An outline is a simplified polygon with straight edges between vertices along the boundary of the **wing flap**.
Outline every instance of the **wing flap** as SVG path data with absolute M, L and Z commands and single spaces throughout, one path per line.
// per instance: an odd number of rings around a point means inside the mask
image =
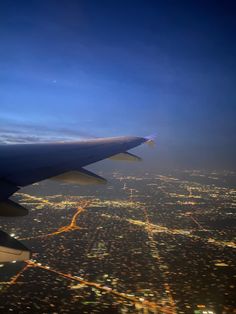
M 141 161 L 142 159 L 140 157 L 135 155 L 128 152 L 123 152 L 125 153 L 120 153 L 112 156 L 108 159 L 120 161 L 132 161 L 130 162 L 137 161 Z
M 22 261 L 27 260 L 31 258 L 31 252 L 23 244 L 12 237 L 10 236 L 6 233 L 0 230 L 0 263 L 16 261 Z
M 59 175 L 53 178 L 53 180 L 60 181 L 67 183 L 78 184 L 82 185 L 99 184 L 105 184 L 107 183 L 106 179 L 103 178 L 89 171 L 84 169 L 80 169 L 79 171 L 70 171 Z

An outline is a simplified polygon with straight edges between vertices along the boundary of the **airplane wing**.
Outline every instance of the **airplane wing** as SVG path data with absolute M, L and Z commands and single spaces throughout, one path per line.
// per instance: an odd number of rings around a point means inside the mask
M 94 174 L 83 168 L 88 165 L 107 158 L 111 158 L 117 160 L 140 160 L 140 158 L 126 151 L 140 145 L 145 142 L 150 142 L 150 138 L 134 137 L 114 137 L 112 138 L 104 138 L 75 142 L 67 142 L 32 144 L 22 144 L 0 145 L 0 216 L 22 216 L 28 214 L 28 210 L 8 198 L 22 187 L 26 186 L 45 179 L 52 178 L 56 180 L 81 184 L 89 184 L 94 183 L 101 184 L 106 183 L 106 180 Z M 12 241 L 11 246 L 14 246 L 14 241 Z M 0 262 L 1 260 L 1 250 L 0 252 Z

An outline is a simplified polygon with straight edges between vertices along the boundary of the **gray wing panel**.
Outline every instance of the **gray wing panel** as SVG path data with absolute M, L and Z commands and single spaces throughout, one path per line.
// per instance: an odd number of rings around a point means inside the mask
M 63 173 L 69 171 L 69 167 L 53 166 L 51 167 L 41 167 L 27 171 L 20 171 L 8 176 L 7 177 L 8 180 L 21 187 L 25 186 L 53 177 Z
M 147 141 L 145 138 L 135 137 L 119 137 L 117 138 L 98 139 L 71 143 L 60 143 L 42 144 L 4 145 L 0 146 L 0 179 L 4 182 L 8 182 L 17 189 L 17 186 L 23 186 L 58 175 L 65 172 L 80 169 L 85 166 L 107 158 L 114 155 L 125 152 L 130 149 L 135 147 Z M 3 195 L 7 197 L 7 193 Z

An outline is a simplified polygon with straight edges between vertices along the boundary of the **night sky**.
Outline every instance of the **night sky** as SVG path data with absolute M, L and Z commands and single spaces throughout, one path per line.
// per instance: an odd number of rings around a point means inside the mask
M 157 147 L 145 154 L 154 166 L 213 169 L 235 169 L 236 151 L 236 96 L 236 0 L 173 1 L 129 0 L 109 1 L 96 0 L 73 1 L 32 1 L 0 1 L 0 142 L 5 143 L 49 141 L 65 139 L 72 140 L 83 138 L 126 135 L 142 135 L 157 134 Z

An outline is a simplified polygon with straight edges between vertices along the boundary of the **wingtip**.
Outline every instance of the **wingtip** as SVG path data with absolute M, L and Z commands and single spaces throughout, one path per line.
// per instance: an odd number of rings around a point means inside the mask
M 144 137 L 146 141 L 146 143 L 150 145 L 154 145 L 156 140 L 156 134 L 152 134 L 154 135 L 151 135 Z
M 144 138 L 148 141 L 150 140 L 155 141 L 155 140 L 157 136 L 156 134 L 152 134 L 152 135 L 145 136 Z

